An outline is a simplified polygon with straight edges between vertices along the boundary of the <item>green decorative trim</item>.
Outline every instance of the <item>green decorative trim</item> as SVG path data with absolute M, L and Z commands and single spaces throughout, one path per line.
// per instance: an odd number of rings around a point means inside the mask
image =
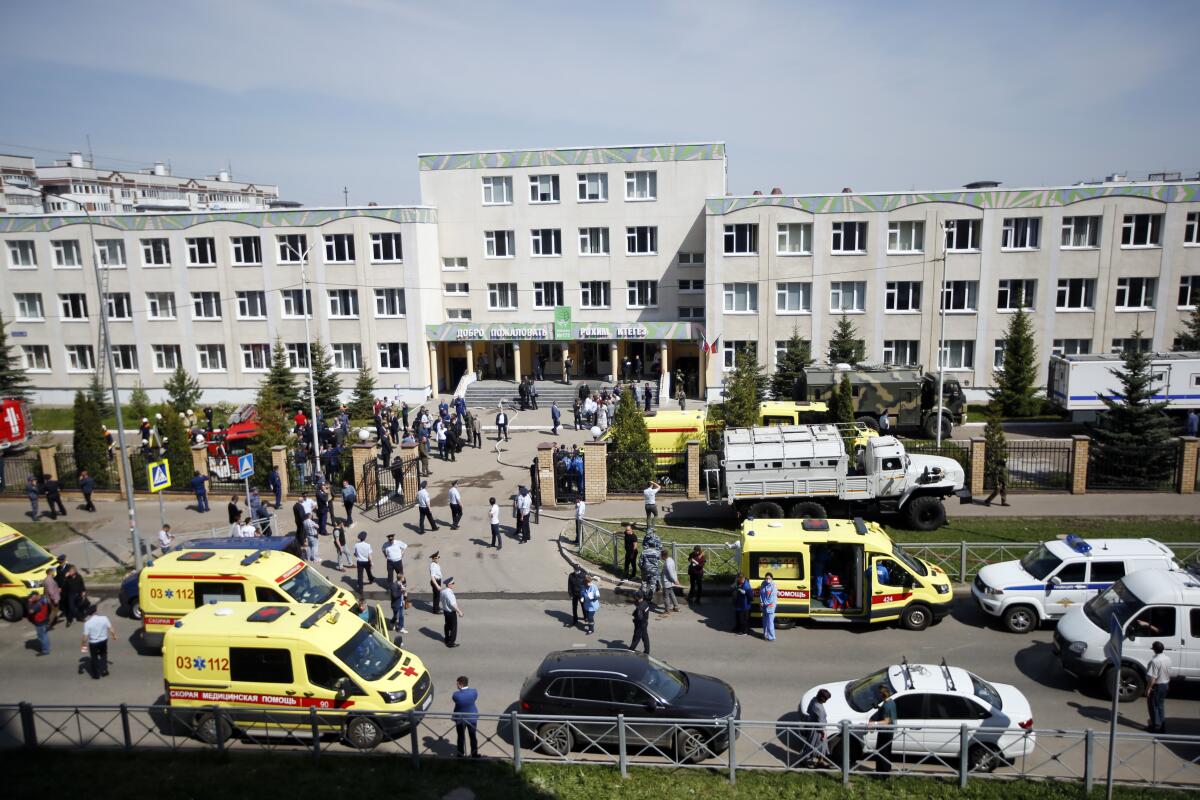
M 581 148 L 552 150 L 498 151 L 455 154 L 419 155 L 419 169 L 423 171 L 465 169 L 484 169 L 650 163 L 657 162 L 717 160 L 725 159 L 725 145 L 720 143 L 611 148 Z
M 704 327 L 699 323 L 679 321 L 625 322 L 567 322 L 562 324 L 570 327 L 570 337 L 555 336 L 555 323 L 473 323 L 449 322 L 424 326 L 427 340 L 433 342 L 502 341 L 528 341 L 545 342 L 569 340 L 574 341 L 602 341 L 619 340 L 634 341 L 653 340 L 698 341 L 704 339 Z
M 418 207 L 380 207 L 367 209 L 307 209 L 240 212 L 220 212 L 165 214 L 94 214 L 91 219 L 96 225 L 129 231 L 158 231 L 181 230 L 211 222 L 236 222 L 259 228 L 298 227 L 318 227 L 341 219 L 354 218 L 374 218 L 399 223 L 422 223 L 437 224 L 437 209 Z M 47 232 L 69 225 L 88 224 L 88 218 L 81 214 L 47 216 L 28 216 L 18 215 L 0 216 L 0 233 Z
M 1150 185 L 1087 186 L 1042 189 L 912 193 L 865 195 L 788 196 L 770 195 L 747 197 L 720 197 L 706 199 L 706 212 L 710 215 L 722 215 L 748 208 L 771 206 L 791 208 L 815 214 L 893 211 L 908 206 L 929 203 L 954 203 L 982 209 L 1010 209 L 1060 207 L 1091 199 L 1109 197 L 1139 197 L 1166 203 L 1194 202 L 1200 199 L 1200 184 L 1173 183 Z

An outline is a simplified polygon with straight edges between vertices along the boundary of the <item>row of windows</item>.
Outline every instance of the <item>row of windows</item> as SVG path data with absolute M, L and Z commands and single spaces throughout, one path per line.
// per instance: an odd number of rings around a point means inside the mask
M 625 255 L 656 255 L 658 251 L 658 234 L 656 226 L 630 226 L 625 229 Z M 583 256 L 607 256 L 611 254 L 610 239 L 610 229 L 606 227 L 578 228 L 578 255 Z M 515 231 L 510 229 L 500 230 L 489 230 L 484 232 L 484 256 L 491 259 L 514 258 L 517 254 Z M 530 255 L 534 257 L 553 257 L 562 255 L 562 231 L 557 228 L 530 229 Z M 699 264 L 689 262 L 688 266 L 703 266 L 703 258 L 701 254 Z
M 1122 248 L 1161 247 L 1163 214 L 1125 214 L 1122 222 L 1121 243 Z M 1006 251 L 1024 251 L 1041 249 L 1041 217 L 1014 217 L 1004 219 L 1001 234 L 1001 250 Z M 1061 249 L 1094 249 L 1099 247 L 1101 216 L 1071 216 L 1063 218 L 1060 245 Z M 921 221 L 889 221 L 887 252 L 891 254 L 919 254 L 925 251 L 925 223 Z M 945 250 L 952 252 L 978 252 L 981 248 L 982 219 L 957 219 L 944 222 Z M 865 254 L 868 250 L 868 222 L 834 221 L 831 230 L 831 254 Z M 812 223 L 781 223 L 776 226 L 776 255 L 812 255 Z M 723 225 L 723 252 L 727 255 L 756 255 L 759 251 L 758 223 L 737 223 Z M 1189 212 L 1186 219 L 1184 245 L 1200 247 L 1200 212 Z
M 197 344 L 195 348 L 195 368 L 202 373 L 222 373 L 228 371 L 225 344 Z M 404 371 L 408 369 L 408 344 L 404 342 L 382 342 L 377 345 L 377 368 L 382 371 Z M 332 343 L 330 349 L 335 369 L 342 372 L 358 371 L 363 364 L 361 343 Z M 271 345 L 265 343 L 241 344 L 242 372 L 266 372 L 271 362 Z M 95 349 L 92 345 L 65 345 L 66 368 L 71 372 L 92 372 L 96 370 Z M 172 372 L 182 364 L 182 347 L 174 344 L 152 344 L 153 372 Z M 40 344 L 22 345 L 23 365 L 28 372 L 49 372 L 52 368 L 50 346 Z M 111 352 L 116 369 L 121 372 L 139 372 L 139 352 L 137 344 L 112 345 Z M 309 363 L 308 346 L 304 343 L 287 343 L 285 347 L 291 368 L 296 371 L 307 370 Z
M 652 170 L 625 171 L 625 190 L 624 199 L 629 202 L 657 200 L 657 172 Z M 538 174 L 528 176 L 528 200 L 530 204 L 552 204 L 561 202 L 561 176 L 556 174 Z M 609 175 L 603 172 L 577 173 L 577 201 L 581 203 L 607 202 L 609 198 Z M 510 205 L 514 202 L 513 180 L 512 176 L 483 176 L 482 181 L 482 201 L 484 205 Z

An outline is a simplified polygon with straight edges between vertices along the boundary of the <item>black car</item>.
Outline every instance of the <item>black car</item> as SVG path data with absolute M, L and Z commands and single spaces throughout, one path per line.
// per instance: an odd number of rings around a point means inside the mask
M 625 650 L 561 650 L 547 655 L 535 674 L 525 681 L 518 704 L 521 714 L 572 717 L 568 720 L 547 720 L 531 724 L 537 735 L 535 746 L 552 755 L 565 756 L 573 749 L 594 749 L 598 746 L 618 743 L 618 726 L 613 718 L 623 714 L 627 721 L 625 741 L 628 752 L 659 753 L 680 762 L 701 761 L 724 752 L 728 745 L 728 720 L 740 717 L 740 707 L 732 686 L 716 678 L 680 670 L 650 656 Z M 605 720 L 585 720 L 589 717 L 609 717 Z

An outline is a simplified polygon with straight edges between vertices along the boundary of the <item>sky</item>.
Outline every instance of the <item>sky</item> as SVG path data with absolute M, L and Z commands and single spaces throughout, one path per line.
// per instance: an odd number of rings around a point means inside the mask
M 947 189 L 978 179 L 1001 180 L 1005 186 L 1062 185 L 1120 172 L 1137 178 L 1156 171 L 1200 172 L 1200 94 L 1194 53 L 1200 2 L 765 2 L 754 0 L 647 2 L 403 2 L 387 0 L 0 1 L 4 34 L 0 55 L 0 152 L 33 155 L 43 164 L 90 146 L 98 166 L 129 169 L 169 160 L 176 175 L 209 175 L 230 163 L 235 179 L 278 184 L 283 197 L 314 205 L 343 205 L 345 186 L 351 204 L 419 203 L 417 153 L 709 141 L 727 143 L 729 189 L 737 194 L 780 187 L 786 193 Z

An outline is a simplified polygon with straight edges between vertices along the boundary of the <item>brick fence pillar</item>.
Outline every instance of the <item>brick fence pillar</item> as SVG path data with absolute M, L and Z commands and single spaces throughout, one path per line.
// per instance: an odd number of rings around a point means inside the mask
M 56 459 L 57 446 L 54 444 L 39 447 L 39 455 L 41 471 L 45 477 L 59 479 L 57 472 Z
M 284 498 L 288 497 L 290 489 L 289 482 L 288 459 L 287 448 L 283 445 L 272 446 L 271 460 L 272 458 L 272 466 L 277 469 L 281 483 L 281 496 Z
M 700 443 L 697 439 L 687 441 L 686 458 L 687 489 L 686 496 L 689 500 L 701 499 L 700 479 L 701 465 Z
M 1177 491 L 1182 494 L 1191 494 L 1195 492 L 1198 452 L 1200 452 L 1200 438 L 1187 436 L 1180 438 L 1181 453 L 1177 479 Z
M 538 444 L 537 453 L 537 465 L 539 480 L 539 487 L 540 503 L 543 508 L 552 508 L 557 506 L 555 486 L 554 453 L 555 444 L 548 442 Z
M 414 503 L 419 486 L 418 470 L 419 471 L 418 461 L 419 455 L 417 443 L 402 444 L 401 443 L 401 455 L 405 468 L 403 472 L 403 486 L 401 487 L 402 497 Z
M 983 495 L 984 489 L 986 454 L 986 439 L 981 436 L 972 436 L 970 442 L 970 466 L 968 478 L 970 491 L 975 498 Z
M 607 500 L 607 443 L 594 441 L 585 443 L 584 450 L 584 463 L 585 497 L 588 503 L 598 503 Z
M 1085 494 L 1087 490 L 1087 478 L 1089 454 L 1090 437 L 1083 435 L 1072 435 L 1071 471 L 1070 494 Z
M 358 443 L 351 446 L 352 476 L 352 483 L 360 495 L 367 496 L 373 489 L 375 476 L 372 472 L 367 478 L 365 467 L 375 460 L 375 443 Z

